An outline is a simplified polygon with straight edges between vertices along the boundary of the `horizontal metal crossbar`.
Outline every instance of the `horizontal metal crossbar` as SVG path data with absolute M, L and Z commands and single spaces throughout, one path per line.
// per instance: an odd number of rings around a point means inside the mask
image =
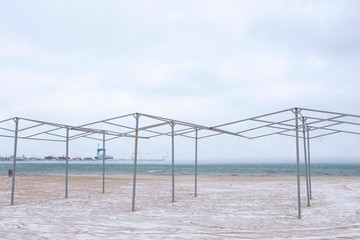
M 11 132 L 16 132 L 13 130 L 1 127 L 0 128 L 0 129 Z
M 294 129 L 290 130 L 285 130 L 272 133 L 260 135 L 253 137 L 250 138 L 253 139 L 265 137 L 273 135 L 275 135 L 291 131 L 297 131 Z
M 347 121 L 334 120 L 334 118 L 339 118 L 344 116 L 339 116 L 337 117 L 336 117 L 328 119 L 324 119 L 313 117 L 308 117 L 309 119 L 320 120 L 320 122 L 325 121 L 329 121 L 338 123 L 342 124 L 346 124 L 360 126 L 360 123 L 351 122 Z M 311 124 L 312 124 L 312 123 L 308 123 Z M 314 123 L 316 122 L 312 122 Z
M 49 139 L 45 138 L 34 138 L 30 137 L 32 138 L 26 137 L 19 137 L 18 135 L 18 139 L 34 140 L 39 141 L 43 141 L 58 142 L 65 142 L 66 140 Z
M 328 111 L 320 110 L 309 109 L 305 108 L 301 108 L 302 110 L 307 111 L 322 113 L 327 114 L 337 115 L 346 116 L 358 118 L 360 118 L 360 115 L 349 114 L 345 113 L 340 113 Z
M 336 134 L 340 132 L 334 131 L 334 132 L 326 133 L 327 134 L 322 134 L 315 136 L 310 137 L 310 139 L 313 139 L 326 136 Z
M 111 121 L 116 120 L 127 117 L 132 116 L 135 114 L 133 113 L 129 114 L 128 114 L 120 116 L 110 118 L 106 119 L 93 122 L 84 124 L 77 127 L 83 127 L 92 125 L 100 123 L 105 123 Z
M 348 131 L 344 130 L 334 129 L 326 127 L 313 127 L 311 128 L 326 130 L 339 133 L 341 132 L 342 133 L 346 133 L 360 135 L 360 133 L 358 132 Z
M 34 129 L 33 133 L 26 136 L 19 136 L 20 139 L 25 139 L 51 141 L 66 141 L 66 134 L 58 134 L 56 131 L 69 128 L 69 130 L 83 132 L 69 137 L 69 141 L 81 138 L 87 138 L 97 140 L 103 140 L 92 135 L 95 134 L 105 134 L 111 136 L 106 141 L 123 137 L 129 137 L 134 138 L 136 130 L 149 133 L 148 136 L 141 136 L 138 138 L 148 139 L 163 136 L 171 136 L 172 132 L 169 130 L 154 129 L 171 123 L 172 124 L 184 126 L 185 128 L 174 131 L 174 135 L 190 138 L 195 138 L 189 135 L 196 130 L 210 131 L 210 133 L 197 138 L 200 139 L 226 134 L 249 139 L 254 139 L 276 135 L 296 137 L 288 132 L 296 132 L 295 122 L 295 118 L 288 118 L 281 120 L 282 114 L 288 112 L 295 114 L 294 108 L 283 110 L 239 120 L 217 125 L 210 127 L 198 124 L 141 113 L 133 113 L 120 116 L 97 121 L 76 126 L 18 117 L 1 120 L 0 124 L 14 120 L 33 122 L 35 125 L 19 128 L 18 133 L 23 132 L 27 130 Z M 360 126 L 360 122 L 341 119 L 347 117 L 360 118 L 360 115 L 341 113 L 303 108 L 298 108 L 299 117 L 299 123 L 298 128 L 307 127 L 315 134 L 310 138 L 316 138 L 337 133 L 344 133 L 360 135 L 360 131 L 352 131 L 342 127 L 346 125 Z M 154 119 L 161 122 L 154 124 L 137 128 L 127 126 L 119 122 L 123 119 L 130 117 L 135 119 L 136 115 L 141 117 Z M 257 127 L 250 127 L 236 130 L 237 124 L 245 122 L 256 122 L 265 124 Z M 252 137 L 244 135 L 244 133 L 249 133 L 258 130 L 264 130 L 266 129 L 273 129 L 278 130 L 271 133 L 260 134 Z M 112 126 L 114 129 L 94 128 L 91 126 L 101 123 Z M 15 130 L 9 129 L 8 127 L 0 126 L 0 130 L 15 133 Z M 35 131 L 46 126 L 54 127 L 45 131 Z M 317 130 L 330 131 L 328 133 L 316 135 Z M 41 138 L 40 135 L 48 135 L 59 139 Z M 223 128 L 232 125 L 234 130 L 229 131 Z M 332 122 L 323 126 L 316 126 L 314 125 L 327 122 Z M 6 137 L 13 138 L 14 136 L 3 134 L 0 137 Z M 273 116 L 280 119 L 272 122 Z M 324 115 L 324 117 L 319 117 L 319 115 Z M 116 127 L 121 129 L 115 129 Z
M 0 124 L 1 123 L 9 121 L 16 119 L 14 118 L 8 118 L 10 119 L 0 120 Z
M 30 129 L 35 128 L 41 126 L 45 125 L 43 124 L 45 123 L 41 123 L 39 124 L 38 124 L 28 127 L 21 129 L 18 130 L 18 132 L 24 131 Z
M 129 127 L 124 125 L 112 123 L 107 121 L 102 122 L 109 125 L 111 125 L 124 128 L 127 129 L 132 129 L 130 130 L 135 131 L 135 128 Z
M 270 128 L 276 128 L 286 130 L 289 128 L 283 128 L 272 126 L 274 125 L 278 125 L 290 127 L 295 127 L 292 125 L 288 124 L 284 124 L 282 123 L 287 122 L 295 119 L 286 120 L 278 122 L 273 122 L 262 120 L 257 119 L 253 119 L 248 121 L 255 121 L 265 123 L 269 123 L 269 124 L 256 127 L 245 130 L 236 133 L 242 133 L 257 130 L 263 128 L 269 127 Z
M 217 127 L 221 127 L 229 125 L 231 125 L 247 121 L 255 119 L 262 118 L 269 116 L 278 114 L 286 112 L 293 110 L 293 108 L 289 109 L 284 110 L 271 113 L 267 114 L 261 115 L 254 117 L 249 118 L 235 121 L 231 122 L 218 125 L 214 126 Z
M 83 133 L 74 135 L 70 137 L 69 136 L 69 141 L 81 138 L 87 137 L 96 134 L 94 133 L 89 133 L 85 132 Z
M 225 133 L 230 135 L 234 135 L 240 137 L 246 137 L 239 134 L 232 132 L 220 129 L 216 127 L 209 127 L 201 125 L 190 123 L 182 121 L 176 120 L 160 117 L 150 115 L 141 113 L 141 116 L 145 116 L 151 118 L 156 119 L 161 121 L 172 122 L 175 124 L 177 124 L 190 127 L 201 129 L 208 130 L 216 132 Z

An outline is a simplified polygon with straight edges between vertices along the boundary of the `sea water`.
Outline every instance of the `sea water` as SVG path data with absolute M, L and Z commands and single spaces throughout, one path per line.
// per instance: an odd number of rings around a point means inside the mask
M 277 163 L 269 164 L 258 163 L 254 164 L 199 164 L 197 169 L 199 175 L 220 176 L 296 176 L 297 172 L 297 168 L 296 164 L 284 163 Z M 19 161 L 16 165 L 16 174 L 33 175 L 65 175 L 66 167 L 65 161 L 41 161 L 23 162 Z M 360 163 L 311 163 L 311 176 L 360 176 Z M 103 171 L 103 166 L 102 161 L 69 161 L 68 168 L 70 175 L 101 175 Z M 137 174 L 144 175 L 172 175 L 172 164 L 160 164 L 138 163 L 137 168 Z M 108 161 L 105 165 L 105 171 L 106 175 L 126 175 L 133 174 L 134 165 L 130 163 L 124 163 L 120 161 Z M 195 175 L 195 166 L 190 164 L 175 164 L 175 175 Z M 13 164 L 10 162 L 0 162 L 0 174 L 8 174 L 8 170 L 13 168 Z M 300 165 L 301 175 L 305 175 L 305 170 L 304 165 Z

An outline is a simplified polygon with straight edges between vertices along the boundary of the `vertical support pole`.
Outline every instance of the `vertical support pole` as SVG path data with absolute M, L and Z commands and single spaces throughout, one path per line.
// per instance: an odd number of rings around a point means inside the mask
M 198 163 L 198 151 L 197 153 L 198 147 L 198 128 L 195 128 L 195 197 L 197 197 L 197 185 L 198 169 L 197 167 Z
M 304 153 L 304 157 L 306 177 L 306 182 L 307 200 L 307 207 L 310 207 L 310 201 L 309 186 L 308 169 L 307 152 L 307 147 L 305 131 L 305 120 L 306 119 L 302 118 L 303 132 L 303 137 Z
M 133 186 L 132 203 L 132 211 L 135 211 L 135 198 L 136 186 L 136 182 L 137 164 L 138 146 L 138 135 L 139 121 L 139 117 L 140 117 L 139 113 L 136 113 L 135 116 L 136 120 L 135 135 L 135 143 L 134 158 L 134 162 L 133 179 Z
M 65 179 L 66 177 L 65 184 L 65 198 L 68 198 L 68 168 L 69 152 L 69 127 L 67 127 L 66 130 L 66 175 Z
M 300 186 L 300 172 L 299 155 L 299 141 L 298 124 L 298 108 L 295 108 L 295 122 L 296 140 L 296 151 L 297 169 L 297 182 L 298 200 L 298 219 L 301 219 L 301 211 Z
M 171 124 L 172 132 L 172 136 L 171 134 L 172 138 L 172 202 L 175 202 L 175 177 L 174 160 L 174 127 L 175 125 L 173 121 Z
M 307 141 L 308 149 L 307 147 L 308 151 L 308 169 L 309 183 L 309 187 L 310 199 L 312 199 L 311 181 L 311 171 L 310 156 L 310 139 L 309 135 L 310 127 L 307 127 Z
M 103 159 L 102 172 L 102 192 L 105 193 L 105 160 L 106 156 L 105 141 L 105 132 L 104 130 L 103 137 L 103 157 L 102 161 Z
M 15 204 L 14 203 L 14 199 L 15 185 L 16 165 L 17 151 L 18 131 L 18 126 L 19 120 L 16 116 L 14 119 L 15 123 L 15 130 L 14 147 L 13 161 L 12 178 L 12 182 L 11 199 L 11 205 Z

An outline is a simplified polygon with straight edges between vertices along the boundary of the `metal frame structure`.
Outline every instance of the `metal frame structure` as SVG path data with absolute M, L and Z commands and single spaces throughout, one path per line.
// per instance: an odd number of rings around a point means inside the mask
M 291 108 L 280 111 L 226 123 L 210 127 L 201 125 L 142 113 L 129 114 L 107 119 L 76 126 L 16 117 L 0 121 L 0 131 L 9 134 L 0 134 L 0 137 L 14 138 L 13 170 L 11 197 L 11 205 L 15 204 L 14 200 L 18 139 L 65 142 L 66 163 L 65 186 L 65 198 L 68 198 L 68 176 L 69 142 L 81 138 L 87 138 L 103 142 L 102 175 L 102 192 L 105 193 L 105 142 L 124 137 L 134 138 L 133 187 L 132 200 L 132 211 L 135 211 L 136 185 L 138 154 L 138 139 L 150 139 L 161 136 L 171 136 L 172 188 L 172 202 L 175 202 L 175 137 L 180 136 L 195 139 L 195 196 L 197 196 L 197 188 L 198 140 L 225 134 L 251 140 L 278 135 L 295 138 L 297 173 L 298 218 L 301 218 L 300 168 L 300 139 L 303 139 L 306 186 L 307 206 L 310 207 L 311 189 L 310 139 L 341 133 L 360 135 L 360 115 L 340 113 L 302 108 Z M 11 122 L 13 120 L 15 124 L 14 130 L 8 127 L 2 127 L 2 124 Z M 25 125 L 20 127 L 20 122 Z

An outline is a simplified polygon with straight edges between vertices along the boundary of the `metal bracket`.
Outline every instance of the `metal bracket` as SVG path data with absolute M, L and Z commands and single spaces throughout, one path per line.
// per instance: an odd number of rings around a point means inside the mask
M 295 109 L 298 109 L 297 110 L 298 115 L 302 110 L 301 108 L 295 108 L 290 110 L 292 111 L 290 112 L 294 112 L 292 113 L 296 114 L 295 111 Z
M 136 118 L 140 118 L 141 114 L 140 113 L 137 113 L 133 114 L 133 116 L 136 120 Z

